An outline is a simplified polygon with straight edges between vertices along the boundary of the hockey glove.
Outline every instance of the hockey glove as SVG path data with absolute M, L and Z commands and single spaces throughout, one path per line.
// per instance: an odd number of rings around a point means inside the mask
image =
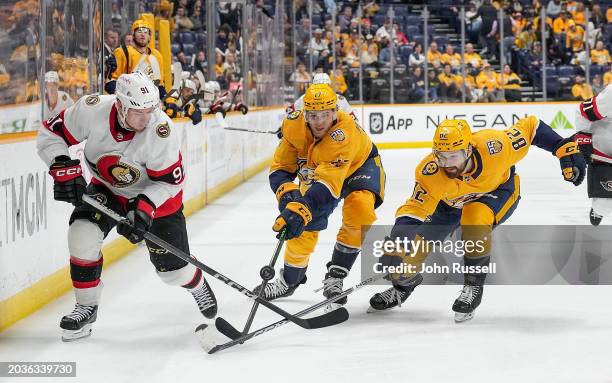
M 135 244 L 143 240 L 145 234 L 150 229 L 155 213 L 155 205 L 145 196 L 141 194 L 128 204 L 133 207 L 128 212 L 125 219 L 121 221 L 117 224 L 117 232 L 121 235 L 125 237 L 131 242 Z
M 591 162 L 592 155 L 593 151 L 592 142 L 592 133 L 584 132 L 580 131 L 582 132 L 577 132 L 574 136 L 574 140 L 578 146 L 580 151 L 584 157 L 587 162 Z
M 276 195 L 278 203 L 279 212 L 282 212 L 286 207 L 289 202 L 298 201 L 302 196 L 302 195 L 299 189 L 299 186 L 292 182 L 286 182 L 281 185 L 277 190 Z
M 105 64 L 106 68 L 105 67 L 107 73 L 106 78 L 110 78 L 112 74 L 116 71 L 117 67 L 117 62 L 115 57 L 112 53 L 111 55 L 107 56 Z
M 180 117 L 179 114 L 179 108 L 177 104 L 177 99 L 172 97 L 167 97 L 164 101 L 164 105 L 166 114 L 171 118 L 176 118 Z
M 54 199 L 58 201 L 62 201 L 71 203 L 77 206 L 82 204 L 82 197 L 86 190 L 86 182 L 82 175 L 82 170 L 79 159 L 72 159 L 67 156 L 63 155 L 55 158 L 54 162 L 50 167 L 49 173 L 52 177 L 54 181 Z
M 285 237 L 287 240 L 298 237 L 302 234 L 306 226 L 312 219 L 312 215 L 310 209 L 303 202 L 296 201 L 292 202 L 289 202 L 286 207 L 276 219 L 273 226 L 273 231 L 280 233 L 286 226 L 287 230 Z
M 554 150 L 555 156 L 559 158 L 563 176 L 566 181 L 571 182 L 576 186 L 580 185 L 584 179 L 586 174 L 586 162 L 583 156 L 578 149 L 578 145 L 573 141 L 572 137 L 561 139 Z
M 191 102 L 186 104 L 183 108 L 184 112 L 184 115 L 192 120 L 193 125 L 195 125 L 202 121 L 202 115 L 200 110 L 198 106 Z

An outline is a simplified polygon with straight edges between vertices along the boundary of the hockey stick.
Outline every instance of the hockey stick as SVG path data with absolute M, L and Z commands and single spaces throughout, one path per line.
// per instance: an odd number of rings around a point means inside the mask
M 305 329 L 315 329 L 329 326 L 344 322 L 348 319 L 348 311 L 335 310 L 329 313 L 316 317 L 304 319 L 299 318 L 289 313 L 277 306 L 257 296 L 251 291 L 234 281 L 199 261 L 195 258 L 149 232 L 145 232 L 144 238 L 168 251 L 179 258 L 195 266 L 204 272 L 238 291 L 242 294 L 264 306 L 290 321 Z M 119 222 L 125 219 L 114 211 L 103 205 L 88 195 L 83 195 L 83 201 L 115 221 Z
M 247 334 L 242 334 L 230 324 L 222 318 L 217 318 L 215 324 L 218 331 L 232 340 L 223 344 L 213 346 L 207 353 L 212 354 L 242 343 L 264 333 L 275 329 L 289 322 L 286 318 Z M 366 279 L 358 284 L 344 291 L 339 295 L 318 303 L 303 310 L 293 315 L 297 317 L 305 315 L 347 296 L 355 291 L 380 279 L 385 277 L 387 275 L 379 274 Z
M 265 266 L 260 269 L 260 275 L 262 279 L 262 282 L 259 287 L 259 292 L 258 297 L 262 297 L 265 288 L 268 282 L 274 277 L 275 273 L 274 266 L 277 260 L 285 240 L 286 232 L 287 229 L 285 227 L 280 234 L 273 256 L 268 265 Z M 241 335 L 246 335 L 248 332 L 252 324 L 252 322 L 257 311 L 259 304 L 258 302 L 254 302 L 250 313 L 244 328 Z
M 225 130 L 229 130 L 247 132 L 255 133 L 272 134 L 276 134 L 280 131 L 280 127 L 278 131 L 269 131 L 271 130 L 265 131 L 257 130 L 240 128 L 230 127 L 227 123 L 222 114 L 222 113 L 218 112 L 216 113 L 215 114 L 215 118 L 218 124 Z

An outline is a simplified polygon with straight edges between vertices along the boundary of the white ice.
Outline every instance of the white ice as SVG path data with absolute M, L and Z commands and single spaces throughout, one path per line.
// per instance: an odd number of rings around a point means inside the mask
M 176 381 L 225 382 L 372 382 L 391 381 L 420 382 L 612 382 L 611 286 L 486 286 L 483 302 L 472 322 L 454 324 L 451 306 L 459 291 L 460 286 L 420 286 L 401 309 L 379 314 L 365 314 L 369 297 L 384 287 L 368 287 L 350 296 L 347 307 L 352 317 L 346 323 L 320 330 L 305 330 L 290 324 L 215 355 L 207 355 L 200 347 L 193 332 L 198 324 L 206 322 L 197 310 L 193 299 L 185 290 L 165 286 L 155 274 L 144 248 L 140 249 L 103 272 L 105 288 L 97 322 L 91 337 L 72 343 L 60 342 L 59 319 L 73 309 L 74 297 L 69 293 L 0 334 L 0 361 L 76 361 L 78 378 L 66 378 L 65 382 L 172 382 Z M 258 269 L 269 261 L 276 240 L 270 228 L 277 212 L 265 171 L 188 219 L 191 253 L 249 288 L 259 283 Z M 562 180 L 558 162 L 552 155 L 534 147 L 518 168 L 522 181 L 522 201 L 508 224 L 588 224 L 589 203 L 584 185 L 576 188 Z M 392 224 L 395 210 L 412 192 L 414 167 L 427 150 L 396 150 L 381 152 L 387 173 L 387 199 L 377 212 L 380 224 Z M 330 258 L 341 216 L 336 210 L 311 259 L 307 284 L 300 287 L 292 297 L 278 302 L 287 311 L 296 312 L 323 299 L 312 290 L 320 286 L 325 264 Z M 212 280 L 220 305 L 219 315 L 241 329 L 251 307 L 250 301 L 230 288 Z M 257 314 L 253 329 L 280 319 L 277 315 L 262 307 Z M 360 278 L 358 262 L 344 286 L 354 285 Z

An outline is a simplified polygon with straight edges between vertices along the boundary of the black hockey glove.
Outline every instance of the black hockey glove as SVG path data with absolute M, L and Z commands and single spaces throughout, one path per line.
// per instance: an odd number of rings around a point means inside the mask
M 286 207 L 276 219 L 273 226 L 273 230 L 276 232 L 281 233 L 284 228 L 288 228 L 285 237 L 287 240 L 299 237 L 303 232 L 307 224 L 312 221 L 312 214 L 307 205 L 299 201 L 292 202 L 289 202 Z
M 278 200 L 278 206 L 279 212 L 282 212 L 286 207 L 289 202 L 298 201 L 302 196 L 302 195 L 299 189 L 299 186 L 292 182 L 286 182 L 279 187 L 276 192 L 277 202 Z
M 150 229 L 155 213 L 155 206 L 147 197 L 141 194 L 128 204 L 129 210 L 124 220 L 120 221 L 117 225 L 117 232 L 121 235 L 125 237 L 131 242 L 135 244 L 143 240 L 146 232 Z
M 580 185 L 584 179 L 586 174 L 586 162 L 582 154 L 578 149 L 578 145 L 574 141 L 572 137 L 561 139 L 554 150 L 554 155 L 559 158 L 563 176 L 566 181 L 571 182 L 576 186 Z
M 86 182 L 82 175 L 82 170 L 79 159 L 72 159 L 66 155 L 62 155 L 55 158 L 54 162 L 50 167 L 49 173 L 54 180 L 54 199 L 58 201 L 62 201 L 71 203 L 77 206 L 82 204 L 82 197 L 86 190 Z

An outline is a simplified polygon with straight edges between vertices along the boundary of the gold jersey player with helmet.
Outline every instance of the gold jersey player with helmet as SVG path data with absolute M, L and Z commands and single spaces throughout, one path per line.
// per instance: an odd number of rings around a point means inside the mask
M 269 178 L 272 191 L 276 194 L 280 213 L 273 226 L 273 231 L 280 232 L 286 228 L 287 245 L 284 255 L 284 267 L 278 279 L 266 286 L 263 296 L 269 300 L 291 295 L 298 286 L 306 281 L 306 269 L 318 239 L 318 232 L 326 228 L 329 216 L 338 204 L 340 199 L 344 199 L 342 210 L 342 227 L 339 231 L 331 260 L 327 265 L 323 294 L 328 298 L 339 295 L 342 290 L 342 280 L 347 276 L 361 249 L 362 227 L 371 225 L 376 219 L 375 209 L 383 202 L 385 175 L 377 148 L 351 115 L 337 109 L 337 95 L 328 84 L 315 84 L 308 88 L 305 95 L 303 111 L 294 111 L 285 118 L 281 126 L 282 138 L 275 152 Z M 345 298 L 335 302 L 340 305 L 346 303 Z M 293 182 L 299 178 L 299 185 Z
M 416 182 L 412 196 L 397 210 L 395 223 L 389 239 L 406 238 L 417 245 L 424 240 L 443 240 L 452 230 L 461 224 L 462 240 L 480 244 L 466 249 L 463 261 L 465 266 L 481 266 L 490 264 L 491 231 L 506 220 L 516 210 L 520 197 L 519 177 L 513 166 L 524 158 L 532 144 L 552 153 L 559 159 L 564 179 L 579 186 L 585 175 L 585 160 L 571 138 L 562 138 L 545 123 L 532 115 L 520 120 L 510 128 L 504 131 L 487 129 L 472 133 L 466 120 L 444 120 L 436 128 L 433 143 L 433 151 L 420 162 L 415 171 Z M 416 272 L 390 275 L 393 286 L 384 292 L 375 294 L 370 300 L 370 312 L 389 309 L 402 304 L 424 278 L 417 272 L 427 256 L 426 247 L 414 246 L 412 250 L 397 249 L 382 256 L 380 260 L 383 266 L 397 266 L 404 263 L 403 269 Z M 471 319 L 482 298 L 486 272 L 464 274 L 464 286 L 460 295 L 453 304 L 455 320 L 459 322 Z

